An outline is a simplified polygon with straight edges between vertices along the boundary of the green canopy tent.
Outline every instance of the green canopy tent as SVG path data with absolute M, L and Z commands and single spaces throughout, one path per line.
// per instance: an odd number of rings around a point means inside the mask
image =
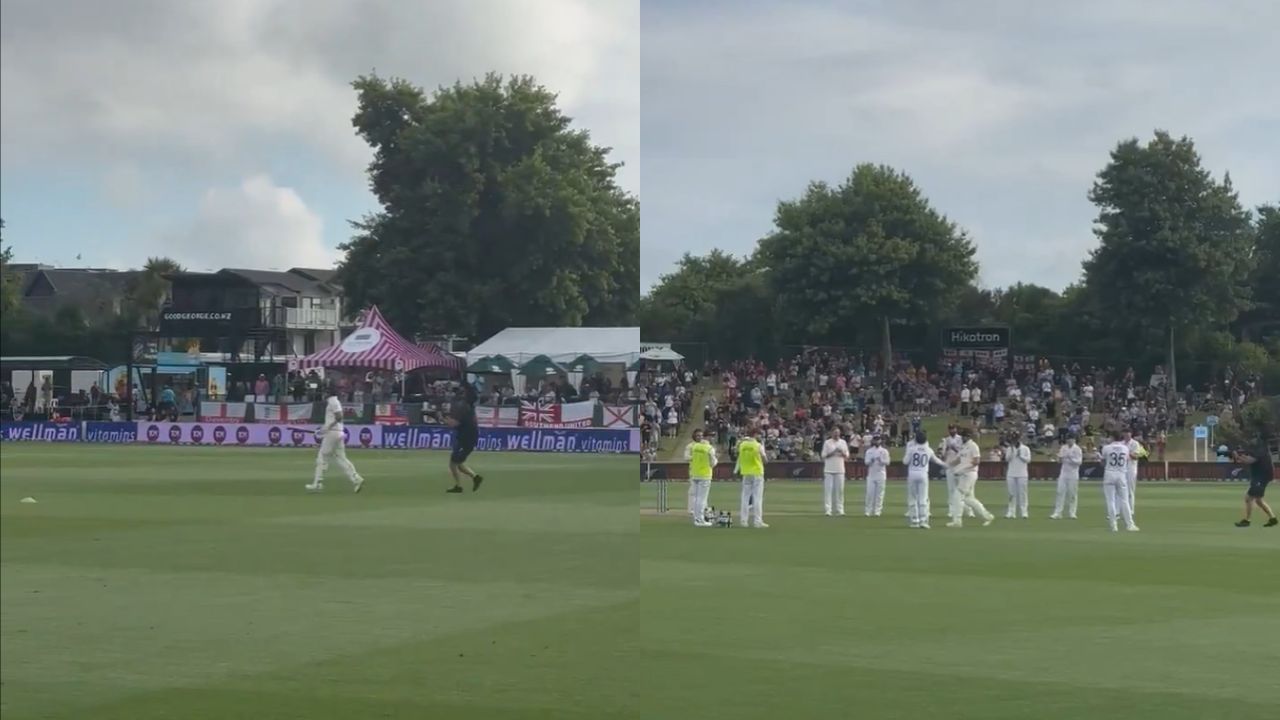
M 570 385 L 576 393 L 580 393 L 584 377 L 593 374 L 598 371 L 600 364 L 595 358 L 588 354 L 582 354 L 575 358 L 565 366 L 568 374 Z
M 466 368 L 466 372 L 473 374 L 498 374 L 505 375 L 515 369 L 515 364 L 503 355 L 497 355 L 495 356 L 485 356 L 477 360 Z
M 567 374 L 566 368 L 554 362 L 547 355 L 539 355 L 521 366 L 519 370 L 520 375 L 527 377 L 535 377 L 539 378 L 557 375 L 563 375 Z

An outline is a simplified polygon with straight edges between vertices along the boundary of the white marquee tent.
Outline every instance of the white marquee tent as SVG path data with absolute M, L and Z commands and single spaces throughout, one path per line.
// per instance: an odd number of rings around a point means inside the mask
M 640 358 L 640 332 L 638 327 L 562 327 L 558 328 L 507 328 L 467 352 L 466 359 L 468 364 L 486 356 L 503 355 L 519 367 L 540 355 L 545 355 L 556 363 L 567 364 L 585 354 L 604 364 L 620 364 L 628 366 Z M 519 393 L 523 390 L 523 377 L 513 370 L 513 381 Z M 571 373 L 570 379 L 575 387 L 581 382 L 581 373 Z M 628 373 L 630 381 L 634 382 L 634 374 Z

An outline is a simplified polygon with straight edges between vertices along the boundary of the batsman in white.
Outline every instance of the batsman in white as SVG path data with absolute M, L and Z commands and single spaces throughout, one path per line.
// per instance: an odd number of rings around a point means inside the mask
M 1139 458 L 1147 457 L 1147 451 L 1138 440 L 1134 438 L 1131 431 L 1125 431 L 1123 439 L 1130 452 L 1130 461 L 1127 467 L 1126 486 L 1128 497 L 1128 503 L 1131 513 L 1136 517 L 1136 496 L 1137 478 L 1139 467 Z
M 1031 451 L 1019 435 L 1010 439 L 1009 444 L 1006 450 L 1007 454 L 1006 482 L 1009 496 L 1009 500 L 1005 518 L 1012 519 L 1019 517 L 1026 520 L 1029 516 L 1028 505 L 1029 463 L 1031 459 Z
M 957 508 L 953 507 L 956 497 L 955 493 L 956 475 L 950 463 L 955 460 L 963 443 L 958 431 L 958 426 L 951 424 L 948 428 L 948 436 L 943 440 L 942 453 L 942 460 L 947 463 L 945 475 L 948 509 L 947 518 L 955 516 Z M 968 517 L 974 517 L 973 509 L 965 508 Z
M 956 476 L 956 485 L 954 507 L 948 527 L 959 528 L 963 526 L 963 512 L 966 508 L 973 510 L 975 514 L 983 519 L 984 526 L 990 525 L 994 520 L 994 515 L 988 511 L 976 497 L 975 492 L 979 465 L 981 461 L 981 450 L 972 438 L 971 428 L 963 427 L 959 431 L 963 442 L 955 459 L 951 464 Z
M 360 492 L 364 481 L 346 455 L 342 404 L 336 396 L 330 395 L 327 400 L 324 425 L 316 431 L 316 438 L 319 443 L 313 482 L 305 486 L 307 491 L 316 492 L 323 490 L 323 482 L 330 460 L 334 461 L 344 473 L 352 484 L 354 492 Z
M 917 431 L 912 442 L 908 444 L 905 450 L 903 461 L 907 468 L 908 519 L 911 528 L 929 529 L 929 504 L 928 475 L 930 463 L 946 468 L 946 464 L 938 458 L 934 451 L 927 443 L 927 435 L 922 431 Z
M 834 513 L 839 516 L 845 516 L 844 506 L 845 464 L 850 456 L 848 445 L 840 436 L 840 431 L 838 427 L 831 429 L 829 438 L 824 442 L 821 453 L 824 464 L 824 493 L 823 498 L 825 515 L 829 517 Z
M 867 478 L 865 504 L 864 512 L 867 517 L 878 517 L 882 515 L 887 477 L 887 468 L 890 462 L 890 456 L 887 448 L 883 447 L 882 441 L 879 436 L 873 436 L 871 445 L 864 454 L 864 462 L 867 468 Z M 925 514 L 927 520 L 928 509 L 926 505 Z
M 1138 528 L 1133 520 L 1131 508 L 1129 504 L 1128 481 L 1128 466 L 1135 461 L 1131 456 L 1131 449 L 1124 432 L 1118 431 L 1112 433 L 1113 441 L 1102 448 L 1103 466 L 1103 488 L 1109 526 L 1112 532 L 1118 531 L 1117 519 L 1123 519 L 1127 531 L 1136 532 Z
M 1062 518 L 1065 510 L 1067 517 L 1073 520 L 1077 518 L 1077 506 L 1080 469 L 1083 462 L 1083 452 L 1077 443 L 1074 435 L 1068 435 L 1066 442 L 1059 450 L 1058 456 L 1061 464 L 1059 477 L 1057 483 L 1057 489 L 1054 510 L 1050 518 L 1056 520 Z

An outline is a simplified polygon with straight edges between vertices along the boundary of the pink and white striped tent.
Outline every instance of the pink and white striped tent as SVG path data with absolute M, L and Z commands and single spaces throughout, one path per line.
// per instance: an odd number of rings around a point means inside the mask
M 408 371 L 424 368 L 442 368 L 460 371 L 464 368 L 464 360 L 447 353 L 426 350 L 406 340 L 395 331 L 385 319 L 375 305 L 363 312 L 358 322 L 359 326 L 340 343 L 298 360 L 297 367 L 303 369 L 325 367 L 348 368 L 364 368 Z

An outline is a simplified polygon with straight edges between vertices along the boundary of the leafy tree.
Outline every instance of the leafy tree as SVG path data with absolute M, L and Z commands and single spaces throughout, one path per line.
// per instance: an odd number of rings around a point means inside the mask
M 1013 340 L 1020 352 L 1042 355 L 1055 354 L 1062 348 L 1057 333 L 1059 317 L 1063 310 L 1063 297 L 1051 289 L 1031 284 L 1016 283 L 1008 288 L 997 290 L 992 293 L 994 306 L 994 321 L 1009 325 Z
M 12 248 L 4 245 L 0 236 L 0 317 L 5 318 L 6 322 L 13 318 L 12 313 L 18 312 L 21 308 L 21 296 L 20 277 L 9 268 L 12 261 Z M 4 225 L 3 219 L 0 219 L 0 234 L 2 234 Z
M 557 108 L 555 95 L 526 76 L 504 79 L 492 73 L 480 81 L 439 89 L 430 97 L 404 80 L 362 76 L 353 83 L 359 97 L 353 125 L 376 152 L 369 169 L 370 184 L 383 209 L 353 224 L 358 234 L 341 248 L 347 253 L 339 271 L 349 303 L 356 307 L 377 303 L 391 322 L 408 333 L 488 335 L 511 325 L 634 325 L 639 295 L 639 202 L 619 188 L 615 179 L 619 165 L 608 160 L 609 149 L 597 146 Z
M 657 340 L 705 340 L 704 331 L 715 313 L 715 306 L 721 292 L 740 283 L 745 275 L 753 271 L 749 263 L 717 249 L 704 256 L 697 256 L 687 253 L 678 261 L 676 269 L 660 278 L 658 284 L 641 301 L 640 320 L 643 337 Z
M 1228 176 L 1218 183 L 1204 168 L 1190 138 L 1175 139 L 1159 130 L 1145 146 L 1135 138 L 1122 142 L 1111 154 L 1110 162 L 1098 175 L 1088 197 L 1099 208 L 1095 232 L 1101 242 L 1084 264 L 1085 281 L 1097 300 L 1111 313 L 1111 333 L 1129 340 L 1129 348 L 1139 352 L 1163 335 L 1171 380 L 1176 384 L 1175 350 L 1179 333 L 1226 325 L 1247 307 L 1249 288 L 1241 259 L 1248 256 L 1251 229 L 1248 215 L 1241 206 Z
M 847 180 L 837 187 L 814 182 L 799 200 L 780 202 L 775 217 L 776 230 L 760 242 L 758 257 L 768 273 L 777 301 L 780 327 L 811 343 L 845 344 L 858 329 L 879 328 L 886 364 L 891 358 L 890 324 L 932 316 L 942 307 L 963 295 L 977 273 L 973 244 L 957 226 L 935 210 L 908 176 L 886 166 L 859 165 Z
M 1270 336 L 1280 337 L 1280 284 L 1277 280 L 1280 276 L 1280 205 L 1263 205 L 1257 209 L 1252 251 L 1249 258 L 1250 282 L 1252 307 L 1241 315 L 1239 326 L 1243 335 L 1247 338 L 1254 336 Z

